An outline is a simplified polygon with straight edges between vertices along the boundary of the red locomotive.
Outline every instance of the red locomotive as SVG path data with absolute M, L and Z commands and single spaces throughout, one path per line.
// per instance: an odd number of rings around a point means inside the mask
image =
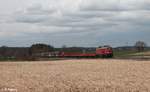
M 113 57 L 113 51 L 112 47 L 108 46 L 104 46 L 104 47 L 97 48 L 96 51 L 96 55 L 103 57 L 111 57 L 109 58 Z
M 93 53 L 81 52 L 83 53 L 79 52 L 55 52 L 49 53 L 49 55 L 47 56 L 52 57 L 67 58 L 100 58 L 98 57 L 107 58 L 112 58 L 113 56 L 113 52 L 112 47 L 108 46 L 102 46 L 104 47 L 100 47 L 96 49 Z

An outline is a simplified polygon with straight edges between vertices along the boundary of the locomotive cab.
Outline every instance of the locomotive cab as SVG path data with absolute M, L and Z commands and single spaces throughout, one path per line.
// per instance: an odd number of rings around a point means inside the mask
M 113 56 L 113 51 L 112 47 L 108 46 L 102 46 L 104 47 L 100 47 L 96 49 L 96 55 L 100 57 L 107 58 L 109 57 L 110 58 L 114 57 Z

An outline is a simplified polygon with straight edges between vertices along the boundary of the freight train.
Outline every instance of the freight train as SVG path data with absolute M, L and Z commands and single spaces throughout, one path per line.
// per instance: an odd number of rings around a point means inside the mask
M 108 46 L 105 46 L 101 47 L 95 48 L 97 49 L 93 52 L 95 53 L 90 53 L 84 52 L 80 53 L 82 52 L 63 52 L 65 51 L 61 52 L 52 52 L 48 54 L 49 57 L 53 57 L 64 58 L 112 58 L 113 56 L 113 51 L 112 47 Z

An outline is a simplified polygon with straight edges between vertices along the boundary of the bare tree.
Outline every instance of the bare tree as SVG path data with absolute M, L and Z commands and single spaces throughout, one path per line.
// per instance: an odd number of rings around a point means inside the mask
M 63 45 L 62 48 L 67 48 L 67 46 L 65 45 Z
M 143 49 L 148 45 L 143 41 L 137 41 L 135 44 L 136 49 L 140 52 L 145 50 Z
M 31 55 L 45 52 L 53 51 L 54 49 L 54 47 L 50 45 L 44 44 L 34 44 L 30 47 L 30 51 L 29 49 Z

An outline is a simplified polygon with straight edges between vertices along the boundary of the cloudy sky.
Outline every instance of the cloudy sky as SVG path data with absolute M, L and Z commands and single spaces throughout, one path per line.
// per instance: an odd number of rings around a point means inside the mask
M 29 46 L 34 43 L 45 43 L 50 44 L 57 47 L 61 47 L 62 45 L 73 46 L 96 46 L 108 44 L 113 46 L 132 45 L 138 40 L 144 41 L 148 44 L 150 44 L 150 0 L 0 0 L 0 46 L 4 45 L 11 46 Z

